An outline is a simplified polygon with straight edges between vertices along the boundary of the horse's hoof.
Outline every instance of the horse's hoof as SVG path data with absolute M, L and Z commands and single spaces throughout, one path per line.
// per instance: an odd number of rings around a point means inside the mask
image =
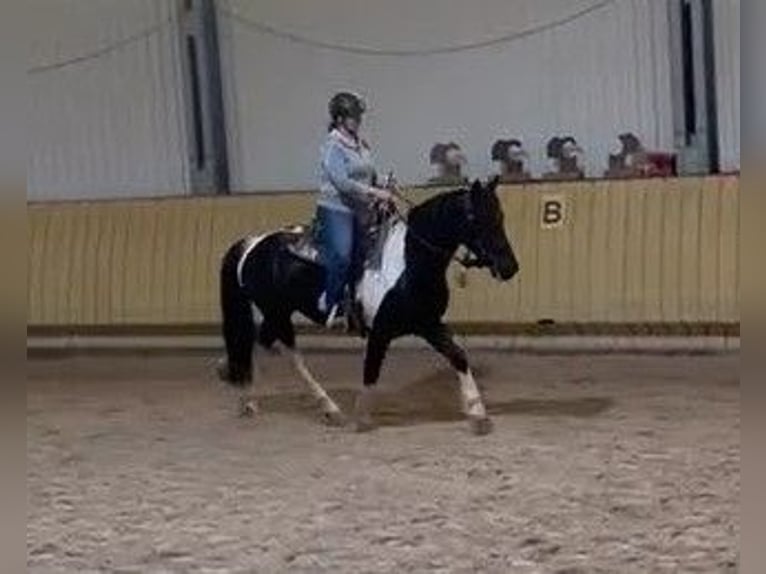
M 240 406 L 239 416 L 242 418 L 254 418 L 257 413 L 257 409 L 255 404 L 251 401 L 246 401 L 248 402 L 243 402 Z
M 369 418 L 364 419 L 358 419 L 355 421 L 354 428 L 355 432 L 360 433 L 364 433 L 374 431 L 378 426 Z
M 225 382 L 229 382 L 230 380 L 228 365 L 227 361 L 224 359 L 220 359 L 215 368 L 218 377 L 220 381 Z
M 471 431 L 474 435 L 479 436 L 484 436 L 489 434 L 493 431 L 494 427 L 492 419 L 488 417 L 476 417 L 470 419 L 470 425 Z
M 263 347 L 263 348 L 268 355 L 274 357 L 279 357 L 283 354 L 281 348 L 275 345 L 272 345 L 267 347 Z
M 357 396 L 354 408 L 354 421 L 355 431 L 359 433 L 373 431 L 376 427 L 371 414 L 374 410 L 375 396 L 373 387 L 365 387 Z
M 342 412 L 338 411 L 322 411 L 322 421 L 326 426 L 333 427 L 342 427 L 346 425 L 346 420 Z

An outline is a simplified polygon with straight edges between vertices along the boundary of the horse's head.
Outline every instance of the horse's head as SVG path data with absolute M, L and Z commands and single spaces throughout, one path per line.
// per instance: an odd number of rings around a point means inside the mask
M 503 281 L 508 281 L 519 271 L 519 264 L 505 231 L 504 214 L 496 192 L 499 178 L 495 177 L 484 186 L 479 180 L 475 180 L 468 192 L 465 207 L 467 226 L 463 243 L 473 253 L 477 260 L 474 264 L 481 267 L 488 267 L 493 276 Z

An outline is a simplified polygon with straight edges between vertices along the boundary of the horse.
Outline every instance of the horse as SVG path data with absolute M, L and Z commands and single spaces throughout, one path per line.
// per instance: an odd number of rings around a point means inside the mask
M 498 177 L 485 184 L 476 179 L 471 186 L 442 193 L 413 206 L 405 217 L 393 222 L 383 244 L 379 268 L 366 268 L 356 284 L 356 297 L 361 306 L 367 340 L 364 359 L 363 384 L 355 399 L 353 421 L 358 432 L 375 429 L 373 416 L 376 386 L 387 350 L 394 339 L 407 335 L 419 336 L 446 359 L 458 375 L 464 413 L 474 434 L 486 434 L 492 430 L 492 425 L 469 365 L 466 353 L 454 340 L 452 332 L 442 319 L 448 306 L 449 294 L 446 272 L 461 246 L 470 253 L 470 266 L 488 269 L 493 277 L 503 282 L 509 281 L 519 270 L 519 264 L 505 231 L 504 215 L 496 191 Z M 317 324 L 324 324 L 327 315 L 318 308 L 318 300 L 324 286 L 324 271 L 321 263 L 297 256 L 293 248 L 298 230 L 284 229 L 257 236 L 246 237 L 231 245 L 223 257 L 220 272 L 220 296 L 226 357 L 218 367 L 220 379 L 242 389 L 240 404 L 243 414 L 254 414 L 256 406 L 251 391 L 252 385 L 254 344 L 270 350 L 278 343 L 289 352 L 295 368 L 307 384 L 327 425 L 344 425 L 346 420 L 340 409 L 309 370 L 297 346 L 292 316 L 297 312 Z

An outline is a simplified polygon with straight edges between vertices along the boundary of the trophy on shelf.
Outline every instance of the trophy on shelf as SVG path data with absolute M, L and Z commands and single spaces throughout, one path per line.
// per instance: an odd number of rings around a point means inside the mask
M 604 176 L 612 178 L 630 178 L 671 176 L 676 174 L 675 155 L 662 152 L 648 152 L 638 137 L 629 131 L 618 136 L 620 149 L 617 153 L 609 155 L 609 167 Z
M 552 169 L 544 175 L 544 179 L 558 181 L 579 180 L 585 177 L 584 171 L 579 165 L 579 158 L 583 155 L 583 151 L 573 136 L 555 136 L 548 141 L 546 148 L 547 156 L 551 161 L 552 165 Z
M 437 143 L 431 148 L 430 155 L 430 163 L 437 168 L 437 174 L 428 180 L 428 185 L 433 185 L 437 186 L 446 185 L 464 185 L 468 180 L 462 172 L 466 163 L 466 159 L 459 145 L 454 142 L 447 143 Z
M 525 162 L 529 157 L 527 153 L 523 148 L 522 142 L 517 139 L 498 139 L 494 143 L 491 149 L 491 159 L 499 164 L 500 170 L 500 181 L 504 183 L 525 182 L 531 179 L 529 172 L 525 168 Z

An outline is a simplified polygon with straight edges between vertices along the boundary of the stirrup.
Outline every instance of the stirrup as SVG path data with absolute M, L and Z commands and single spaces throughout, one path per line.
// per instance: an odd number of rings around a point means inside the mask
M 339 315 L 340 309 L 340 304 L 335 304 L 331 309 L 329 313 L 325 322 L 325 327 L 330 328 L 334 327 L 337 323 L 342 317 Z
M 317 309 L 322 313 L 326 313 L 327 311 L 327 295 L 326 291 L 323 291 L 319 298 L 317 302 Z
M 363 338 L 367 338 L 368 330 L 364 321 L 363 311 L 360 304 L 354 303 L 348 311 L 346 319 L 346 333 L 353 334 L 355 333 L 359 335 Z

